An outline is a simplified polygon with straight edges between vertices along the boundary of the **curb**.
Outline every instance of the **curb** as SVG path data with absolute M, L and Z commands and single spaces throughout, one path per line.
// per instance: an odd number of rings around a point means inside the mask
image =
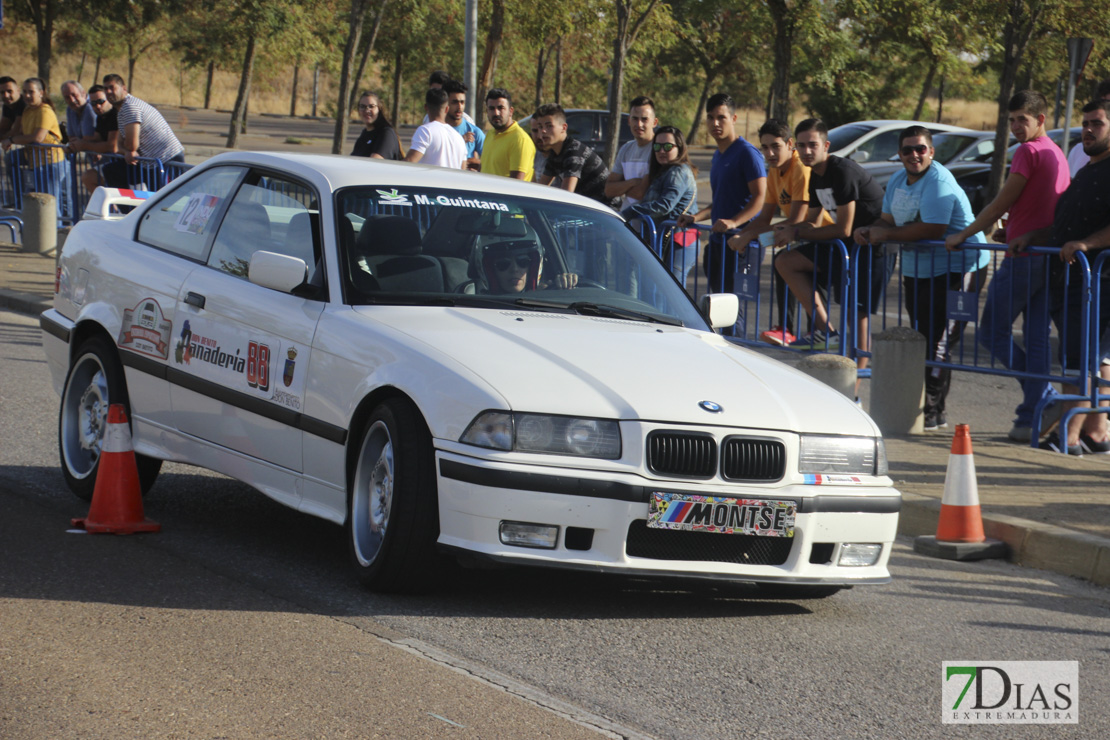
M 52 307 L 52 302 L 43 299 L 37 295 L 8 290 L 0 289 L 0 307 L 33 316 L 37 316 Z
M 1099 586 L 1110 586 L 1110 539 L 1065 528 L 1001 514 L 984 514 L 982 518 L 986 537 L 1001 540 L 1009 546 L 1009 561 L 1020 566 L 1038 569 L 1087 580 Z M 898 532 L 909 537 L 935 534 L 941 505 L 941 500 L 918 494 L 903 493 L 903 506 L 899 517 Z

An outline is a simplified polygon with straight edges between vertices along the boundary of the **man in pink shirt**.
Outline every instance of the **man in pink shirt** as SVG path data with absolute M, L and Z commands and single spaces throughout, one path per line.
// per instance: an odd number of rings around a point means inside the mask
M 1014 95 L 1008 104 L 1010 129 L 1020 144 L 1013 158 L 1008 178 L 997 196 L 965 230 L 946 238 L 946 248 L 954 250 L 970 236 L 990 226 L 1009 212 L 1007 225 L 992 236 L 995 241 L 1006 242 L 1051 225 L 1058 197 L 1068 188 L 1070 180 L 1067 163 L 1062 152 L 1044 133 L 1048 102 L 1043 94 L 1026 89 Z M 1051 369 L 1047 274 L 1047 256 L 1025 253 L 1003 259 L 990 284 L 979 326 L 979 341 L 988 349 L 995 360 L 1014 371 L 1047 376 Z M 1016 418 L 1008 436 L 1014 441 L 1030 442 L 1034 411 L 1043 400 L 1046 409 L 1056 394 L 1048 380 L 1019 378 L 1023 399 L 1015 411 Z M 1024 349 L 1013 342 L 1012 324 L 1019 314 L 1023 317 Z

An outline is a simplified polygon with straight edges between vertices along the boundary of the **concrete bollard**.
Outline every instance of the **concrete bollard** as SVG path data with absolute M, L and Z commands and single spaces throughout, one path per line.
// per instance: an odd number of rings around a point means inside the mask
M 57 246 L 57 235 L 58 221 L 56 200 L 53 195 L 41 193 L 26 193 L 23 197 L 23 206 L 21 214 L 24 223 L 23 227 L 21 251 L 48 254 L 54 252 Z
M 900 326 L 891 328 L 875 336 L 872 346 L 870 414 L 884 435 L 922 434 L 924 425 L 924 379 L 926 340 L 922 334 L 908 327 Z
M 828 354 L 817 354 L 807 356 L 797 365 L 797 369 L 835 389 L 850 399 L 855 399 L 855 388 L 857 376 L 857 366 L 855 361 L 844 356 Z

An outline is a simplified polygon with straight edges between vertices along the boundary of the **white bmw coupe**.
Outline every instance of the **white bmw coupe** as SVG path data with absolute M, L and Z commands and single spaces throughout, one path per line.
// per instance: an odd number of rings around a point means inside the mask
M 59 439 L 64 477 L 78 497 L 92 496 L 109 403 L 127 405 L 144 492 L 154 483 L 163 459 L 196 465 L 234 477 L 289 507 L 344 525 L 354 567 L 368 586 L 385 591 L 426 587 L 444 554 L 495 563 L 753 582 L 820 596 L 848 585 L 884 582 L 902 497 L 888 479 L 883 443 L 875 423 L 850 400 L 795 370 L 731 343 L 712 330 L 736 321 L 736 296 L 707 295 L 700 308 L 617 214 L 588 199 L 505 178 L 361 158 L 228 152 L 193 169 L 120 220 L 83 220 L 64 243 L 54 308 L 41 315 L 45 351 L 61 401 Z

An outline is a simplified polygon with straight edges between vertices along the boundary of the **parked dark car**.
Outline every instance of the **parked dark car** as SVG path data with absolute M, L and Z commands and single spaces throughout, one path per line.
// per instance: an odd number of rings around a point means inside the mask
M 965 130 L 934 133 L 933 144 L 935 151 L 934 160 L 951 169 L 953 165 L 960 163 L 990 162 L 994 149 L 995 132 Z M 865 162 L 861 166 L 871 174 L 878 184 L 884 188 L 892 175 L 904 167 L 896 154 L 887 161 Z

